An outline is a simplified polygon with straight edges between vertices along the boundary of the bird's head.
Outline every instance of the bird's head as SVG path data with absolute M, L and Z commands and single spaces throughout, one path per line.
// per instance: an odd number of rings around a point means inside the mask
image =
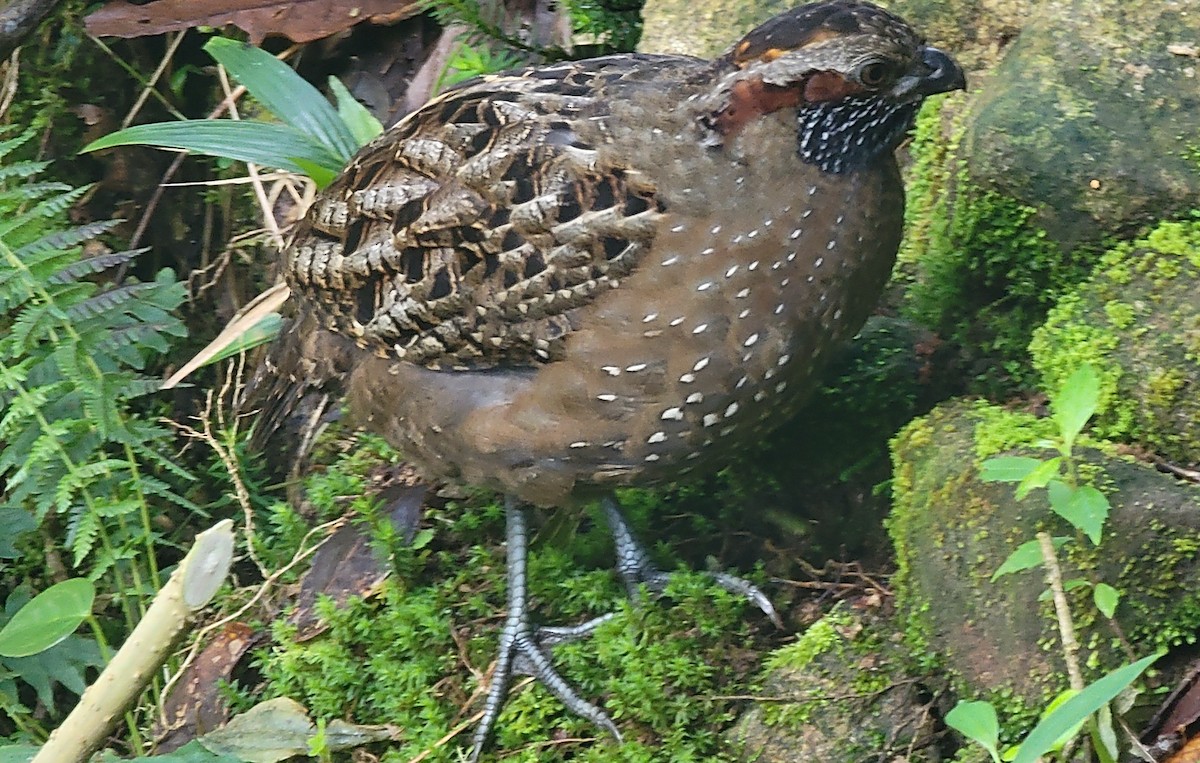
M 701 118 L 710 135 L 709 145 L 721 145 L 751 121 L 782 109 L 794 109 L 798 120 L 798 152 L 802 159 L 828 172 L 839 173 L 861 166 L 883 153 L 892 151 L 905 136 L 924 97 L 965 87 L 965 77 L 959 65 L 947 54 L 928 45 L 903 19 L 871 3 L 854 0 L 832 0 L 798 7 L 772 18 L 735 43 L 719 61 L 726 71 L 714 94 L 715 107 Z

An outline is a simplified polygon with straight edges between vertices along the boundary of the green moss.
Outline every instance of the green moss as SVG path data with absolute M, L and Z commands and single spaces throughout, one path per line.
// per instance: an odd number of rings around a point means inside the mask
M 1173 459 L 1188 462 L 1200 456 L 1200 440 L 1196 440 L 1194 422 L 1200 415 L 1200 399 L 1195 393 L 1200 381 L 1200 313 L 1194 297 L 1194 284 L 1200 277 L 1200 221 L 1161 223 L 1142 239 L 1117 246 L 1105 253 L 1089 279 L 1059 301 L 1030 341 L 1030 352 L 1044 388 L 1054 389 L 1083 362 L 1091 363 L 1101 375 L 1101 401 L 1094 429 L 1104 438 L 1146 444 Z
M 881 633 L 891 634 L 891 624 L 883 620 L 875 620 L 839 605 L 807 629 L 795 643 L 778 649 L 767 659 L 764 669 L 766 693 L 786 701 L 763 703 L 757 709 L 763 725 L 786 727 L 800 732 L 811 723 L 821 727 L 817 734 L 828 734 L 824 724 L 839 724 L 848 721 L 853 725 L 854 746 L 865 754 L 885 747 L 884 739 L 861 722 L 867 717 L 861 708 L 849 712 L 841 707 L 849 693 L 867 702 L 880 699 L 887 690 L 895 685 L 901 672 L 907 675 L 908 662 L 894 643 L 885 643 Z M 857 760 L 857 755 L 844 752 L 840 759 Z
M 1134 322 L 1136 316 L 1133 306 L 1126 303 L 1114 300 L 1109 302 L 1104 305 L 1104 310 L 1109 322 L 1115 329 L 1120 330 L 1129 328 Z
M 1053 437 L 1056 433 L 1055 425 L 1051 420 L 1000 408 L 979 400 L 973 405 L 971 412 L 977 421 L 974 434 L 975 456 L 978 462 L 1005 451 L 1024 446 L 1029 446 Z
M 324 601 L 317 608 L 324 631 L 301 640 L 295 627 L 282 620 L 273 627 L 274 644 L 255 656 L 263 686 L 238 700 L 241 705 L 284 694 L 302 703 L 316 719 L 393 724 L 404 731 L 400 740 L 374 751 L 384 762 L 399 763 L 427 753 L 426 761 L 457 761 L 471 735 L 461 733 L 451 745 L 437 743 L 478 706 L 480 683 L 494 657 L 506 583 L 502 509 L 489 495 L 475 494 L 458 501 L 428 503 L 418 544 L 405 545 L 369 493 L 370 483 L 397 457 L 380 439 L 333 433 L 317 446 L 329 464 L 305 480 L 307 506 L 321 519 L 348 514 L 371 536 L 372 547 L 398 571 L 372 597 L 353 599 L 340 608 Z M 587 761 L 732 760 L 734 753 L 720 732 L 732 724 L 740 704 L 729 697 L 742 694 L 758 662 L 750 624 L 758 621 L 741 598 L 713 586 L 707 575 L 685 572 L 674 574 L 663 598 L 632 608 L 612 570 L 612 544 L 603 522 L 581 524 L 578 513 L 544 513 L 528 557 L 530 604 L 540 622 L 572 624 L 611 610 L 617 614 L 588 639 L 554 648 L 554 665 L 583 696 L 601 703 L 630 741 L 618 747 L 603 741 L 546 745 L 544 741 L 562 736 L 591 740 L 597 729 L 569 713 L 543 687 L 530 686 L 513 694 L 497 723 L 496 756 L 518 761 Z M 648 490 L 622 492 L 630 522 L 644 538 L 648 527 L 662 525 L 665 498 Z M 276 509 L 273 553 L 282 557 L 302 524 L 287 509 Z M 658 562 L 671 559 L 669 548 L 653 548 Z
M 994 582 L 987 579 L 1005 555 L 1040 529 L 1055 529 L 1060 523 L 1045 505 L 1044 493 L 1036 491 L 1023 501 L 1012 501 L 1012 486 L 980 483 L 977 461 L 964 455 L 1037 444 L 1049 434 L 1048 421 L 963 401 L 941 407 L 904 430 L 892 444 L 898 478 L 896 508 L 888 524 L 898 549 L 899 572 L 893 579 L 899 612 L 906 618 L 906 638 L 944 656 L 944 670 L 955 676 L 964 694 L 988 699 L 1000 706 L 1005 729 L 1029 728 L 1038 707 L 1063 688 L 1057 635 L 1049 605 L 1038 597 L 1044 587 L 1037 572 L 1020 573 Z M 1062 560 L 1067 577 L 1108 582 L 1123 592 L 1116 616 L 1138 654 L 1194 641 L 1200 625 L 1200 601 L 1193 594 L 1200 550 L 1200 530 L 1188 491 L 1150 468 L 1081 445 L 1077 473 L 1081 481 L 1103 490 L 1114 506 L 1101 544 L 1068 543 Z M 1126 660 L 1126 644 L 1118 640 L 1091 601 L 1091 587 L 1081 585 L 1067 594 L 1082 648 L 1080 658 L 1091 678 Z M 984 447 L 970 441 L 982 437 L 992 441 Z
M 803 669 L 819 656 L 825 654 L 840 655 L 844 653 L 846 648 L 846 640 L 839 630 L 850 626 L 855 618 L 845 610 L 835 609 L 808 628 L 795 643 L 776 650 L 768 659 L 764 665 L 764 670 L 769 671 L 780 669 Z
M 1068 257 L 1035 223 L 1036 210 L 991 190 L 974 187 L 961 145 L 970 115 L 964 108 L 947 118 L 938 110 L 951 101 L 942 99 L 925 107 L 918 120 L 911 149 L 913 161 L 909 176 L 906 236 L 899 258 L 897 278 L 905 287 L 904 314 L 962 344 L 971 355 L 992 360 L 984 380 L 985 390 L 1005 377 L 1023 383 L 1033 382 L 1025 369 L 1029 336 L 1044 317 L 1057 294 L 1087 274 L 1079 262 L 1091 256 L 1086 251 Z

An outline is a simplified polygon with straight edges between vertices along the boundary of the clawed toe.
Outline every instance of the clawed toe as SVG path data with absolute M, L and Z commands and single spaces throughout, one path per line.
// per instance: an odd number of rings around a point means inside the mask
M 607 732 L 620 741 L 621 735 L 612 720 L 600 707 L 583 698 L 554 668 L 548 653 L 555 646 L 591 636 L 602 625 L 615 617 L 613 613 L 602 615 L 575 626 L 530 628 L 527 611 L 526 582 L 527 529 L 525 509 L 511 498 L 506 500 L 508 555 L 508 614 L 500 639 L 499 652 L 481 719 L 475 731 L 470 762 L 476 763 L 489 740 L 507 696 L 513 675 L 531 675 L 561 701 L 565 708 Z M 608 497 L 601 502 L 616 544 L 617 570 L 635 602 L 644 590 L 656 595 L 664 592 L 670 579 L 668 574 L 655 568 L 633 535 L 614 498 Z M 722 572 L 709 572 L 717 585 L 754 603 L 778 626 L 783 627 L 778 614 L 764 593 L 746 580 Z
M 631 598 L 637 601 L 642 585 L 652 593 L 660 594 L 665 591 L 670 576 L 653 565 L 631 531 L 615 499 L 608 495 L 601 502 L 604 513 L 612 533 L 617 553 L 617 570 L 625 584 Z M 783 624 L 776 610 L 766 595 L 758 587 L 746 580 L 723 572 L 708 572 L 717 585 L 748 600 L 766 614 L 776 627 L 782 628 Z
M 500 648 L 481 719 L 474 733 L 470 763 L 476 763 L 488 741 L 507 696 L 513 674 L 532 675 L 572 712 L 588 720 L 620 741 L 621 735 L 612 720 L 598 707 L 580 696 L 554 668 L 546 652 L 553 645 L 583 638 L 589 635 L 612 615 L 601 616 L 577 626 L 539 629 L 535 635 L 528 623 L 526 599 L 526 570 L 527 536 L 525 510 L 510 499 L 506 501 L 508 553 L 508 614 L 500 639 Z

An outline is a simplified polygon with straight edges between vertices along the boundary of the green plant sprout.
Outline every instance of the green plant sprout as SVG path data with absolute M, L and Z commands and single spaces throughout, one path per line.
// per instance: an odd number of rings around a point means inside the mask
M 961 701 L 946 715 L 945 723 L 984 748 L 995 762 L 1035 763 L 1045 754 L 1064 750 L 1086 725 L 1097 758 L 1103 763 L 1116 763 L 1119 752 L 1108 703 L 1126 689 L 1161 655 L 1157 654 L 1120 667 L 1085 687 L 1076 655 L 1078 649 L 1074 623 L 1065 597 L 1066 591 L 1090 585 L 1095 607 L 1111 620 L 1120 601 L 1120 591 L 1105 583 L 1078 579 L 1063 581 L 1056 550 L 1082 536 L 1098 546 L 1111 508 L 1107 496 L 1091 485 L 1080 484 L 1074 446 L 1088 420 L 1095 414 L 1099 400 L 1099 379 L 1094 369 L 1086 363 L 1071 374 L 1052 399 L 1052 418 L 1058 429 L 1058 437 L 1041 444 L 1059 454 L 1045 459 L 1023 456 L 1002 456 L 986 459 L 981 466 L 982 481 L 1016 483 L 1015 498 L 1022 501 L 1036 490 L 1045 488 L 1050 509 L 1077 530 L 1077 537 L 1051 537 L 1046 531 L 1015 549 L 992 575 L 993 582 L 1004 576 L 1041 566 L 1046 572 L 1071 686 L 1048 705 L 1041 719 L 1020 744 L 1001 753 L 999 749 L 999 725 L 994 705 L 983 701 Z
M 1020 744 L 1001 754 L 999 750 L 999 726 L 995 708 L 991 703 L 980 701 L 960 701 L 945 717 L 945 723 L 984 748 L 994 762 L 1036 763 L 1044 754 L 1062 749 L 1086 722 L 1134 682 L 1162 653 L 1158 653 L 1116 669 L 1077 692 L 1068 692 L 1049 707 L 1041 719 Z M 1115 740 L 1114 736 L 1110 742 L 1095 748 L 1101 760 L 1116 760 Z
M 1099 379 L 1094 369 L 1087 363 L 1075 371 L 1063 384 L 1052 403 L 1052 417 L 1059 429 L 1059 438 L 1045 444 L 1057 450 L 1059 455 L 1046 459 L 1022 456 L 1003 456 L 986 459 L 982 464 L 981 479 L 986 482 L 1016 482 L 1016 500 L 1023 500 L 1034 490 L 1045 487 L 1050 508 L 1095 545 L 1099 544 L 1110 507 L 1107 497 L 1094 486 L 1080 484 L 1073 447 L 1084 426 L 1096 411 L 1099 399 Z M 1013 551 L 992 576 L 993 582 L 1005 575 L 1041 566 L 1045 560 L 1038 539 L 1023 544 Z M 1119 601 L 1119 591 L 1106 584 L 1093 585 L 1094 603 L 1106 617 L 1111 617 Z M 1052 540 L 1055 549 L 1069 542 L 1070 538 L 1058 537 Z M 1087 581 L 1067 581 L 1068 588 L 1091 584 Z

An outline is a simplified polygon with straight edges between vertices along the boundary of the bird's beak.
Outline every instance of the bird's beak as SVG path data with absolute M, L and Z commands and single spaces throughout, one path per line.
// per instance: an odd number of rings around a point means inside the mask
M 949 55 L 934 47 L 924 47 L 921 52 L 921 59 L 902 77 L 897 81 L 890 94 L 895 99 L 927 96 L 966 88 L 966 78 L 960 66 Z

